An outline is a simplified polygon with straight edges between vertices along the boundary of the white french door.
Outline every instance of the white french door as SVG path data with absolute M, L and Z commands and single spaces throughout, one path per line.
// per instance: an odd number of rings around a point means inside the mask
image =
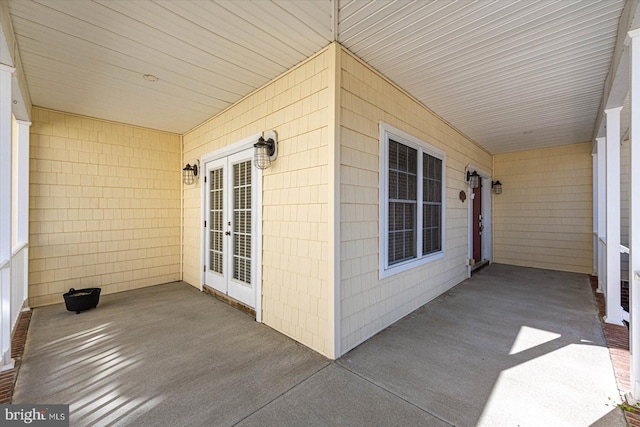
M 255 212 L 259 207 L 257 201 L 257 171 L 252 166 L 253 149 L 249 150 L 205 163 L 205 284 L 252 308 L 256 308 L 257 294 L 256 253 L 257 247 L 255 238 L 257 219 Z

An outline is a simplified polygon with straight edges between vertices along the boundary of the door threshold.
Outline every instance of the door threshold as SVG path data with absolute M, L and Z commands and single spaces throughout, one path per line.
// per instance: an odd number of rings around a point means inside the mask
M 232 298 L 227 295 L 207 286 L 208 285 L 203 285 L 203 291 L 221 301 L 252 317 L 255 321 L 256 317 L 256 311 L 252 308 L 247 306 L 236 300 Z
M 488 260 L 483 260 L 479 262 L 477 262 L 473 267 L 472 265 L 471 273 L 473 274 L 479 271 L 490 264 Z

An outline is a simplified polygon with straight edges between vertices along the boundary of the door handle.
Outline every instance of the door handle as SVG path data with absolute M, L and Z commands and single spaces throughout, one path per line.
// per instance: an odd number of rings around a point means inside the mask
M 225 235 L 230 236 L 231 235 L 231 231 L 227 231 L 226 230 Z

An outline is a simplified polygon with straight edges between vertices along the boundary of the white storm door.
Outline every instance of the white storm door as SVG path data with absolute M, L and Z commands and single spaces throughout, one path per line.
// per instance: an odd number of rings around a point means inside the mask
M 207 182 L 207 210 L 208 214 L 206 232 L 207 263 L 206 284 L 236 300 L 252 308 L 256 307 L 255 253 L 256 249 L 254 242 L 256 226 L 256 189 L 254 184 L 256 180 L 256 170 L 252 166 L 253 150 L 248 150 L 206 164 Z

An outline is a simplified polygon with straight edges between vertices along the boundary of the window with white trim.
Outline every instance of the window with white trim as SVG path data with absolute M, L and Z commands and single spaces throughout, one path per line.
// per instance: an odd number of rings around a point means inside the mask
M 380 276 L 385 277 L 443 257 L 444 253 L 444 220 L 445 205 L 444 201 L 445 169 L 445 154 L 431 145 L 382 122 L 380 126 L 381 167 L 380 198 Z

